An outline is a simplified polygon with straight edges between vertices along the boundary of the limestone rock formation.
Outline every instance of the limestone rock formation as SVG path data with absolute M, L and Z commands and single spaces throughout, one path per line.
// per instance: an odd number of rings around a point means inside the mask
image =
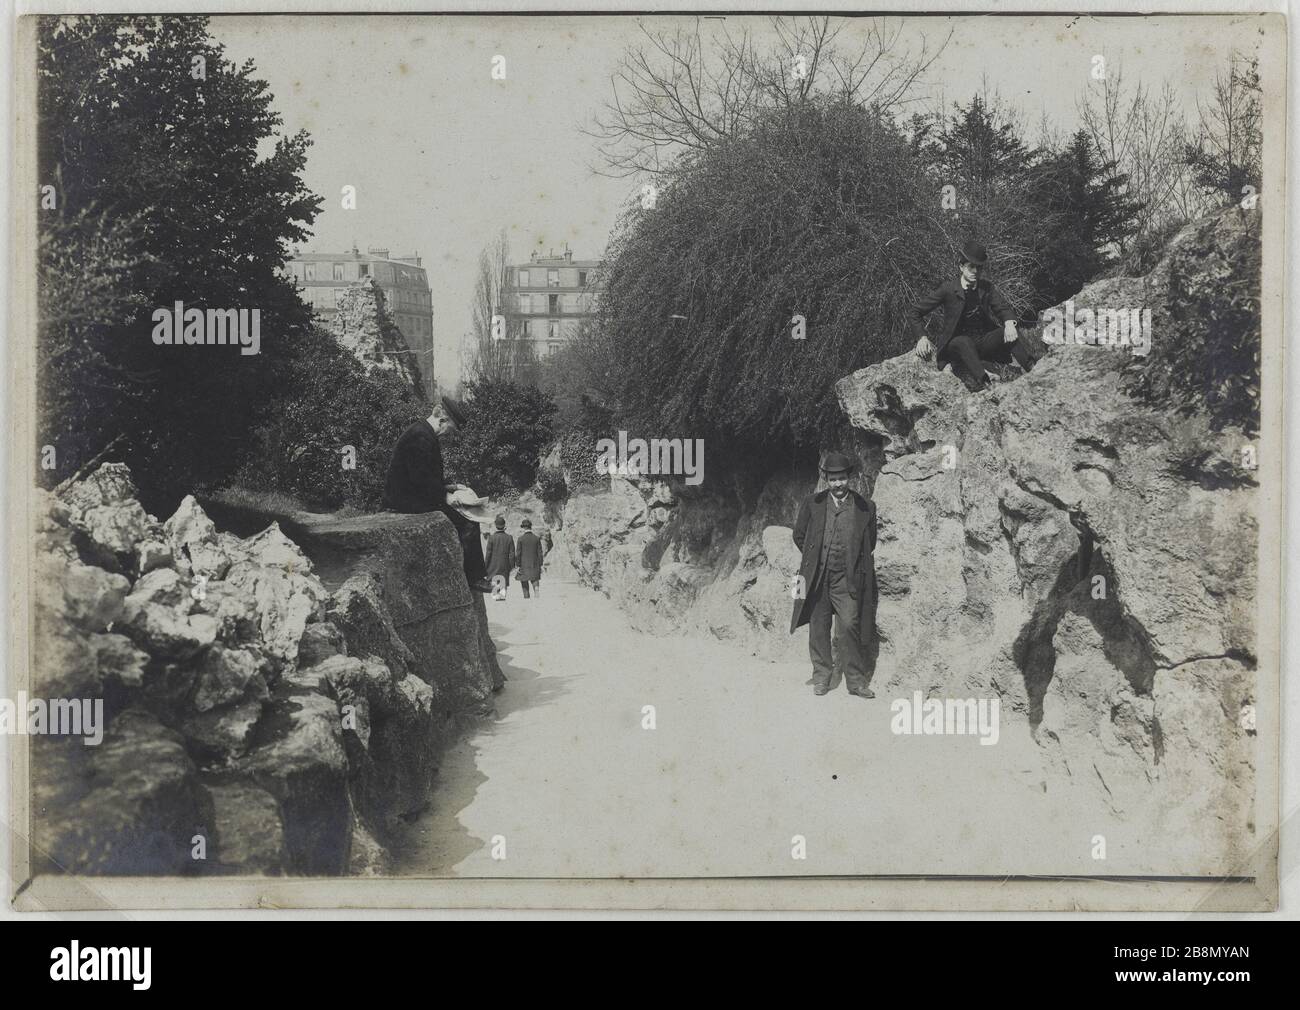
M 1255 698 L 1258 488 L 1240 450 L 1252 438 L 1232 427 L 1213 428 L 1203 416 L 1154 407 L 1132 394 L 1132 378 L 1144 364 L 1128 347 L 1073 343 L 1054 346 L 1027 376 L 1012 368 L 988 393 L 970 394 L 952 374 L 904 354 L 844 377 L 835 388 L 845 424 L 841 447 L 859 458 L 858 488 L 878 504 L 878 654 L 873 682 L 878 695 L 1001 698 L 1003 717 L 1026 721 L 1042 751 L 1045 789 L 1080 788 L 1160 841 L 1171 871 L 1230 873 L 1253 844 L 1254 773 L 1252 708 Z M 659 493 L 646 482 L 613 478 L 608 489 L 573 494 L 563 505 L 563 546 L 579 576 L 628 608 L 634 624 L 655 633 L 686 626 L 732 640 L 768 658 L 805 658 L 806 632 L 788 636 L 791 579 L 798 562 L 790 535 L 799 500 L 816 486 L 815 460 L 804 471 L 780 473 L 759 490 L 716 488 L 676 502 L 671 519 L 656 531 L 649 520 Z M 1187 271 L 1220 269 L 1224 259 L 1214 254 L 1258 222 L 1234 210 L 1184 230 L 1151 276 L 1100 281 L 1072 298 L 1074 308 L 1150 307 L 1154 343 L 1180 339 L 1170 299 L 1190 286 Z
M 143 512 L 126 466 L 109 463 L 59 496 L 42 496 L 36 531 L 32 697 L 92 699 L 102 704 L 107 726 L 102 743 L 88 746 L 79 736 L 32 737 L 33 857 L 43 871 L 111 874 L 308 873 L 378 872 L 388 863 L 384 843 L 395 823 L 426 805 L 440 750 L 460 719 L 491 712 L 493 690 L 503 683 L 481 598 L 469 598 L 454 532 L 443 516 L 361 516 L 334 526 L 324 517 L 298 536 L 322 562 L 324 578 L 315 558 L 273 521 L 247 539 L 220 531 L 192 496 L 164 524 Z
M 371 277 L 349 286 L 339 300 L 335 314 L 330 322 L 330 332 L 340 345 L 347 349 L 370 371 L 376 370 L 390 372 L 410 383 L 418 392 L 423 390 L 420 365 L 412 354 L 405 339 L 388 312 L 383 291 Z

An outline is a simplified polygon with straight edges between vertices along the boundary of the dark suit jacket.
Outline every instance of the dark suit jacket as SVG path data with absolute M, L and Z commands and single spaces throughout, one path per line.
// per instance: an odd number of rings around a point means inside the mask
M 542 539 L 531 531 L 526 531 L 518 538 L 516 556 L 518 567 L 518 578 L 522 581 L 540 581 L 543 559 L 546 551 Z
M 873 502 L 850 490 L 848 494 L 855 510 L 853 527 L 849 543 L 847 575 L 851 594 L 859 603 L 859 640 L 864 646 L 874 632 L 875 599 L 874 549 L 876 542 L 876 508 Z M 793 601 L 791 633 L 810 620 L 811 612 L 810 601 L 820 573 L 821 551 L 826 518 L 828 489 L 804 499 L 793 530 L 794 543 L 802 553 L 800 572 L 804 592 Z
M 403 513 L 446 512 L 446 490 L 441 449 L 438 437 L 426 420 L 421 420 L 408 428 L 398 439 L 391 458 L 385 485 L 385 505 L 390 510 Z
M 497 576 L 501 576 L 508 582 L 510 573 L 515 565 L 514 542 L 509 534 L 499 530 L 489 535 L 485 557 L 485 561 L 488 579 L 493 579 Z
M 965 306 L 965 294 L 960 277 L 942 284 L 925 295 L 913 305 L 908 320 L 917 339 L 926 335 L 924 325 L 925 317 L 938 308 L 943 308 L 942 324 L 939 335 L 931 339 L 937 351 L 942 351 L 954 334 Z M 991 282 L 983 277 L 976 282 L 981 315 L 987 323 L 987 330 L 1003 325 L 1008 319 L 1015 319 L 1014 312 Z

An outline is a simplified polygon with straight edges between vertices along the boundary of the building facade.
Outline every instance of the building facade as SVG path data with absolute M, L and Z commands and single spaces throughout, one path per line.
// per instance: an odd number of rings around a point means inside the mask
M 532 256 L 529 262 L 511 266 L 511 285 L 507 293 L 505 313 L 512 336 L 531 342 L 538 361 L 554 353 L 575 337 L 584 321 L 593 318 L 598 309 L 602 286 L 599 261 L 574 259 L 567 248 L 561 255 Z
M 315 314 L 327 322 L 333 318 L 339 298 L 349 285 L 372 277 L 383 292 L 387 310 L 415 356 L 424 382 L 426 395 L 432 397 L 434 391 L 433 312 L 427 274 L 418 255 L 406 257 L 390 257 L 388 248 L 369 248 L 365 254 L 355 248 L 345 253 L 298 253 L 287 262 L 287 269 Z

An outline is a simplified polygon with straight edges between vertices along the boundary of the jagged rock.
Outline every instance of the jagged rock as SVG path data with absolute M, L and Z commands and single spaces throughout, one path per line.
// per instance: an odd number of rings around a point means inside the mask
M 171 875 L 191 872 L 196 868 L 190 856 L 191 839 L 202 820 L 201 793 L 193 765 L 176 733 L 163 727 L 151 714 L 139 709 L 129 709 L 115 716 L 101 745 L 87 748 L 78 740 L 60 741 L 38 738 L 32 761 L 33 814 L 33 842 L 38 862 L 48 862 L 48 871 L 90 874 Z
M 145 539 L 139 545 L 136 555 L 136 573 L 138 577 L 162 568 L 172 566 L 174 562 L 174 556 L 171 546 L 161 540 Z
M 268 792 L 248 782 L 232 781 L 206 785 L 213 807 L 213 844 L 209 850 L 210 868 L 214 873 L 280 875 L 284 862 L 284 831 L 277 802 Z
M 226 573 L 225 582 L 250 594 L 257 612 L 262 644 L 266 652 L 286 662 L 296 661 L 298 645 L 308 622 L 322 618 L 326 594 L 319 580 L 311 576 L 276 567 L 265 566 L 249 559 L 234 563 Z
M 176 562 L 184 564 L 196 577 L 202 575 L 212 580 L 223 579 L 230 564 L 230 558 L 219 540 L 215 526 L 192 495 L 187 495 L 163 527 L 167 541 L 171 548 Z
M 135 603 L 154 603 L 180 609 L 187 613 L 191 604 L 191 585 L 171 568 L 159 568 L 141 577 L 132 588 L 130 596 Z
M 216 620 L 206 614 L 187 614 L 180 610 L 161 604 L 133 600 L 128 597 L 120 620 L 114 626 L 152 655 L 166 659 L 182 659 L 195 654 L 215 641 L 218 627 Z
M 95 652 L 97 673 L 101 683 L 111 682 L 130 690 L 138 689 L 143 685 L 148 654 L 136 648 L 125 635 L 115 634 L 94 634 L 90 636 Z
M 249 649 L 235 649 L 214 645 L 205 651 L 199 664 L 195 687 L 191 703 L 198 712 L 202 713 L 234 701 L 243 696 L 255 678 L 260 682 L 261 657 Z M 257 693 L 264 697 L 266 693 L 265 683 L 261 683 Z
M 255 641 L 261 632 L 256 600 L 247 591 L 226 581 L 208 581 L 203 586 L 203 590 L 193 600 L 191 606 L 192 612 L 210 615 L 218 624 L 217 636 L 220 641 L 229 645 L 248 643 Z
M 131 584 L 122 576 L 76 562 L 53 568 L 48 567 L 42 558 L 41 567 L 42 576 L 36 588 L 39 602 L 47 607 L 51 617 L 68 621 L 85 631 L 102 631 L 121 616 Z
M 392 319 L 385 302 L 383 291 L 371 277 L 349 286 L 338 300 L 336 311 L 329 324 L 330 331 L 336 341 L 355 356 L 370 371 L 378 370 L 394 373 L 409 383 L 418 391 L 423 391 L 419 367 L 415 365 L 405 338 Z
M 267 692 L 263 682 L 258 678 L 251 682 L 249 696 L 237 704 L 198 713 L 185 720 L 181 728 L 187 743 L 200 759 L 207 763 L 224 763 L 243 755 L 253 746 L 257 729 L 265 713 Z
M 304 668 L 311 667 L 332 656 L 341 655 L 347 652 L 346 641 L 343 633 L 337 625 L 329 620 L 306 625 L 298 649 L 298 665 Z M 327 614 L 331 612 L 339 597 L 336 592 L 327 606 Z
M 375 576 L 368 574 L 352 576 L 333 595 L 326 606 L 326 619 L 340 629 L 348 644 L 350 654 L 356 656 L 373 656 L 379 658 L 399 677 L 405 677 L 415 666 L 415 656 L 400 636 L 380 598 L 380 586 Z
M 340 716 L 335 702 L 317 691 L 286 679 L 273 692 L 270 709 L 265 717 L 274 734 L 243 758 L 237 767 L 278 800 L 284 825 L 287 872 L 310 874 L 338 874 L 347 870 L 350 826 L 350 804 L 347 788 L 348 761 L 343 742 Z

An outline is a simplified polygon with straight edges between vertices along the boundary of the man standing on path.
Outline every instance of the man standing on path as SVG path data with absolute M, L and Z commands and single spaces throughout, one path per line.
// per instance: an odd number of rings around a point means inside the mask
M 530 588 L 536 596 L 540 597 L 540 578 L 544 556 L 548 549 L 540 538 L 532 532 L 532 524 L 530 519 L 524 518 L 521 524 L 524 530 L 518 540 L 517 548 L 518 577 L 521 584 L 524 599 L 530 599 Z
M 828 488 L 803 500 L 792 534 L 802 556 L 799 578 L 795 587 L 791 631 L 809 623 L 809 650 L 813 668 L 813 691 L 818 696 L 829 692 L 833 676 L 831 641 L 832 613 L 836 627 L 836 650 L 843 664 L 849 694 L 872 699 L 865 654 L 874 634 L 875 582 L 873 553 L 876 541 L 876 506 L 847 487 L 853 463 L 847 456 L 837 452 L 827 453 L 822 468 Z
M 464 572 L 471 589 L 486 593 L 492 586 L 487 582 L 483 555 L 478 533 L 478 525 L 447 504 L 447 492 L 462 489 L 463 485 L 445 483 L 440 437 L 453 431 L 463 422 L 463 414 L 458 403 L 445 396 L 434 406 L 428 418 L 412 425 L 402 434 L 395 446 L 386 477 L 384 504 L 391 511 L 411 514 L 441 511 L 455 527 L 462 551 Z
M 498 516 L 495 520 L 495 532 L 489 537 L 485 557 L 487 577 L 491 585 L 494 600 L 502 601 L 506 599 L 510 572 L 515 566 L 514 540 L 504 531 L 505 523 L 504 517 Z
M 939 367 L 951 362 L 955 373 L 973 393 L 985 389 L 994 377 L 985 371 L 983 360 L 1006 360 L 1009 354 L 1028 373 L 1035 363 L 1024 341 L 1019 339 L 1013 312 L 994 285 L 982 275 L 989 256 L 985 247 L 974 241 L 964 244 L 959 262 L 959 276 L 940 285 L 916 303 L 908 319 L 918 339 L 914 354 L 926 361 L 937 351 Z M 933 343 L 924 331 L 924 318 L 940 306 L 943 310 L 941 330 Z

